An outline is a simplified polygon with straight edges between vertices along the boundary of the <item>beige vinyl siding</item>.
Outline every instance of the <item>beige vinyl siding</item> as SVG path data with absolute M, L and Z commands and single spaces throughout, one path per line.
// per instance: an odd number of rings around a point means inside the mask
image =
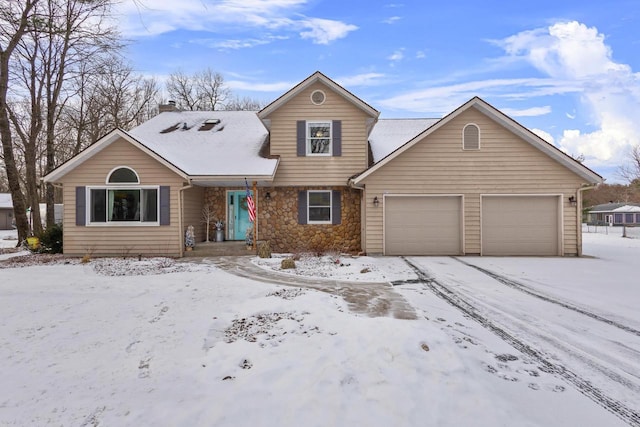
M 375 209 L 371 202 L 376 195 L 381 201 L 384 194 L 462 194 L 464 199 L 464 254 L 480 254 L 480 194 L 562 194 L 563 206 L 563 251 L 565 255 L 576 255 L 578 243 L 576 213 L 576 208 L 568 203 L 568 199 L 584 182 L 581 178 L 543 153 L 501 126 L 474 108 L 470 108 L 363 180 L 367 190 L 365 196 L 367 208 L 365 231 L 366 251 L 370 253 L 383 253 L 382 209 Z M 462 150 L 462 130 L 467 123 L 476 123 L 480 128 L 480 150 Z
M 183 225 L 182 242 L 184 242 L 184 232 L 189 225 L 193 225 L 195 229 L 195 240 L 196 244 L 205 241 L 206 237 L 206 226 L 203 221 L 202 213 L 204 205 L 204 188 L 195 186 L 191 188 L 183 191 Z M 210 239 L 215 237 L 215 232 L 211 224 L 210 235 Z
M 292 186 L 321 185 L 326 186 L 345 185 L 349 177 L 367 168 L 367 155 L 368 151 L 366 126 L 368 117 L 363 111 L 321 83 L 316 83 L 300 93 L 270 115 L 271 124 L 270 131 L 270 154 L 280 156 L 280 162 L 273 186 Z M 298 120 L 312 121 L 321 120 L 342 120 L 342 156 L 297 156 L 296 135 L 296 124 Z M 314 105 L 309 97 L 314 90 L 322 90 L 327 97 L 323 105 Z
M 176 256 L 180 255 L 181 237 L 178 214 L 179 191 L 183 184 L 183 179 L 160 163 L 122 139 L 111 144 L 76 168 L 62 178 L 64 207 L 64 253 L 71 256 L 98 255 L 163 255 Z M 76 186 L 104 186 L 107 176 L 112 169 L 119 166 L 126 166 L 136 171 L 140 179 L 140 185 L 163 185 L 170 186 L 170 225 L 166 226 L 117 226 L 107 225 L 75 226 L 76 210 L 75 190 Z

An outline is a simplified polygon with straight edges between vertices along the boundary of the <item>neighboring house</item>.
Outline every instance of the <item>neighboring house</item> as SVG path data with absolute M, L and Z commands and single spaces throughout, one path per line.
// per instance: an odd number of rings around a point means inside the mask
M 378 111 L 318 71 L 259 111 L 164 112 L 129 132 L 115 130 L 43 178 L 48 182 L 62 185 L 64 197 L 64 253 L 70 255 L 160 254 L 182 256 L 186 226 L 196 226 L 196 241 L 205 240 L 202 210 L 207 205 L 224 224 L 227 240 L 243 240 L 250 225 L 247 215 L 245 177 L 248 181 L 257 207 L 257 240 L 268 240 L 276 252 L 313 251 L 339 251 L 394 255 L 581 255 L 580 208 L 583 190 L 602 182 L 602 178 L 480 99 L 475 97 L 442 119 L 380 120 Z
M 0 229 L 6 230 L 8 229 L 12 229 L 14 224 L 14 215 L 13 204 L 11 194 L 7 193 L 0 193 Z
M 608 203 L 591 207 L 588 211 L 588 223 L 597 224 L 606 224 L 614 226 L 625 225 L 640 225 L 640 203 Z

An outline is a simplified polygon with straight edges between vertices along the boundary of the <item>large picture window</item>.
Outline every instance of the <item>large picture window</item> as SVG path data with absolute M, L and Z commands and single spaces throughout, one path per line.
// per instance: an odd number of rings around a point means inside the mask
M 91 188 L 89 205 L 90 209 L 90 223 L 133 222 L 158 223 L 158 188 Z
M 127 224 L 137 224 L 144 223 L 149 225 L 158 224 L 159 212 L 159 188 L 155 186 L 139 186 L 140 181 L 136 171 L 127 167 L 119 167 L 114 169 L 108 174 L 105 187 L 91 187 L 87 194 L 87 201 L 89 224 L 106 224 L 110 223 Z
M 307 122 L 307 155 L 331 155 L 332 139 L 331 133 L 332 133 L 332 122 Z
M 308 213 L 308 223 L 331 223 L 332 219 L 331 215 L 332 209 L 332 191 L 308 191 L 308 201 L 307 205 Z

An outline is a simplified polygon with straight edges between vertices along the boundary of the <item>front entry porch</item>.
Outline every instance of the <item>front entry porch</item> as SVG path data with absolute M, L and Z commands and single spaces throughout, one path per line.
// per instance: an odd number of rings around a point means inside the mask
M 228 256 L 232 256 L 255 255 L 257 251 L 252 248 L 248 249 L 244 240 L 242 241 L 205 242 L 197 242 L 193 250 L 184 252 L 184 257 L 207 257 Z

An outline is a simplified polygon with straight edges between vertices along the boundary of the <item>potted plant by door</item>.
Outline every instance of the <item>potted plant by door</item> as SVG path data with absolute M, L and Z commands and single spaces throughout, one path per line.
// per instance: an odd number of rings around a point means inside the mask
M 224 241 L 224 222 L 220 220 L 217 220 L 214 225 L 215 225 L 216 231 L 216 242 L 220 242 Z

